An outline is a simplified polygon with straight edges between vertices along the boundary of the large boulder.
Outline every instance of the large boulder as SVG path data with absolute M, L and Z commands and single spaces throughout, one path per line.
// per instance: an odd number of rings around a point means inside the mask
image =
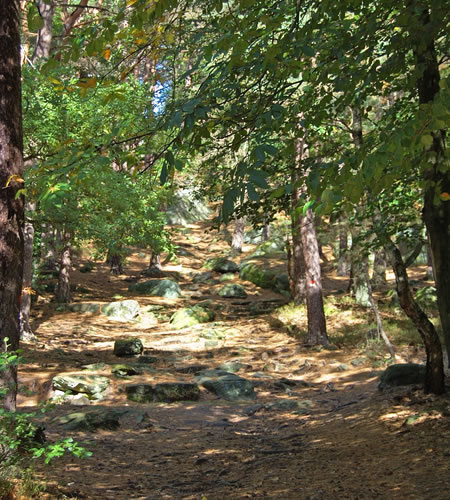
M 245 298 L 248 296 L 243 286 L 238 284 L 227 284 L 221 288 L 218 292 L 218 295 L 223 297 L 226 298 Z
M 174 281 L 165 279 L 166 280 L 149 280 L 129 286 L 128 289 L 129 291 L 138 293 L 142 295 L 146 295 L 157 296 L 168 298 L 179 298 L 181 295 L 181 290 L 178 284 Z
M 197 382 L 209 391 L 215 394 L 219 397 L 227 400 L 256 399 L 253 384 L 249 381 L 232 373 L 219 369 L 203 370 L 199 375 L 195 377 Z
M 175 329 L 180 329 L 185 328 L 196 325 L 202 323 L 206 323 L 214 320 L 215 316 L 215 313 L 206 307 L 200 305 L 196 305 L 189 308 L 184 308 L 177 311 L 171 316 L 170 322 Z
M 125 414 L 128 410 L 103 409 L 95 410 L 96 411 L 71 413 L 59 418 L 58 422 L 63 425 L 66 430 L 73 431 L 83 431 L 94 432 L 99 429 L 116 430 L 120 427 L 120 417 Z
M 208 219 L 211 215 L 211 211 L 201 198 L 197 196 L 194 190 L 186 188 L 187 189 L 181 189 L 175 193 L 172 203 L 168 208 L 165 214 L 168 225 L 185 225 Z
M 423 385 L 425 381 L 426 369 L 425 365 L 410 363 L 405 364 L 398 364 L 389 366 L 380 376 L 380 382 L 378 388 L 382 390 L 387 387 L 410 385 L 411 384 L 419 384 Z
M 280 257 L 285 256 L 286 252 L 286 245 L 284 240 L 280 238 L 281 239 L 275 239 L 269 240 L 260 244 L 254 252 L 253 251 L 252 257 Z
M 240 278 L 251 282 L 262 288 L 270 289 L 279 293 L 285 294 L 290 293 L 289 278 L 287 273 L 281 273 L 278 271 L 256 263 L 251 261 L 244 261 L 241 265 Z
M 206 260 L 206 261 L 203 267 L 208 270 L 223 273 L 238 273 L 240 268 L 238 264 L 231 260 L 224 257 L 214 257 Z
M 110 319 L 115 321 L 126 322 L 134 320 L 139 316 L 140 307 L 138 302 L 134 300 L 124 300 L 126 301 L 113 302 L 106 304 L 101 308 L 101 312 Z
M 101 399 L 103 393 L 108 387 L 110 383 L 109 379 L 106 377 L 92 374 L 80 373 L 69 373 L 67 374 L 62 374 L 54 377 L 52 383 L 53 389 L 56 391 L 60 391 L 63 393 L 69 393 L 70 395 L 81 394 L 85 394 L 88 399 Z
M 136 356 L 142 354 L 143 350 L 143 342 L 138 338 L 130 337 L 116 340 L 114 344 L 114 354 L 119 357 Z

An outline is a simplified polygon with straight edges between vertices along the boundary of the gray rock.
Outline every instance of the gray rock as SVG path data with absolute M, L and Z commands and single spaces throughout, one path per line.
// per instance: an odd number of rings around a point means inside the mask
M 142 295 L 159 296 L 167 298 L 179 298 L 181 295 L 181 290 L 177 282 L 170 280 L 164 279 L 162 280 L 149 280 L 129 286 L 128 289 L 129 291 L 138 293 Z
M 195 401 L 199 399 L 200 395 L 199 387 L 195 383 L 181 382 L 175 382 L 171 383 L 161 383 L 154 386 L 147 384 L 141 384 L 129 385 L 125 387 L 125 391 L 129 400 L 142 403 L 153 402 L 167 402 L 169 403 L 179 401 Z
M 147 364 L 152 364 L 157 363 L 159 359 L 156 357 L 155 356 L 141 355 L 137 360 L 138 363 Z
M 366 358 L 358 358 L 351 360 L 351 362 L 352 366 L 356 367 L 364 365 L 366 362 Z
M 232 361 L 228 361 L 230 362 L 226 362 L 219 366 L 219 369 L 226 371 L 226 372 L 235 373 L 246 367 L 247 366 L 241 363 L 242 362 Z
M 142 341 L 138 338 L 122 338 L 124 339 L 119 339 L 115 341 L 114 346 L 114 354 L 119 357 L 133 356 L 140 355 L 143 351 L 143 346 Z
M 171 316 L 170 322 L 175 329 L 180 329 L 185 328 L 199 324 L 208 322 L 213 321 L 215 317 L 215 313 L 206 307 L 198 305 L 188 308 L 184 308 L 177 311 Z
M 132 384 L 134 385 L 129 385 L 125 387 L 125 391 L 128 399 L 136 402 L 143 403 L 152 402 L 153 400 L 154 390 L 152 385 L 148 384 Z
M 193 364 L 195 365 L 181 366 L 175 367 L 175 371 L 178 373 L 187 374 L 192 374 L 196 375 L 205 370 L 208 369 L 208 365 L 197 364 Z
M 96 313 L 99 312 L 100 308 L 101 307 L 97 304 L 91 303 L 75 303 L 71 304 L 67 304 L 67 309 L 71 312 L 92 313 Z
M 89 399 L 99 399 L 101 395 L 108 387 L 110 383 L 109 379 L 106 377 L 97 375 L 82 373 L 73 373 L 69 374 L 64 374 L 54 377 L 52 383 L 53 389 L 74 394 L 83 393 L 81 394 L 86 394 Z
M 116 364 L 111 367 L 111 372 L 115 375 L 119 377 L 126 377 L 138 375 L 142 374 L 142 369 L 136 366 L 124 364 Z
M 426 366 L 420 364 L 409 363 L 405 364 L 398 364 L 389 366 L 380 376 L 380 382 L 378 386 L 380 390 L 390 386 L 401 386 L 413 384 L 424 384 L 426 373 Z
M 66 430 L 75 431 L 84 431 L 93 432 L 98 429 L 117 430 L 120 426 L 120 417 L 127 412 L 126 411 L 112 410 L 108 409 L 106 410 L 102 409 L 88 412 L 80 412 L 72 413 L 58 419 L 58 422 L 63 425 Z
M 211 212 L 209 208 L 203 200 L 199 198 L 195 191 L 191 189 L 185 188 L 186 189 L 181 189 L 175 193 L 172 203 L 168 208 L 165 214 L 168 225 L 185 225 L 207 219 L 211 216 Z
M 208 259 L 205 263 L 203 267 L 208 270 L 223 273 L 238 273 L 240 268 L 238 264 L 229 259 L 222 257 L 215 257 Z
M 186 382 L 174 382 L 170 383 L 159 383 L 154 386 L 154 402 L 167 402 L 169 403 L 179 401 L 197 401 L 200 396 L 200 391 L 197 384 Z
M 196 378 L 197 382 L 209 391 L 224 399 L 229 400 L 256 399 L 253 384 L 249 381 L 232 373 L 219 369 L 214 369 L 212 370 L 206 370 L 200 373 Z
M 123 301 L 117 302 L 112 302 L 105 305 L 101 308 L 101 312 L 110 319 L 115 321 L 126 322 L 134 320 L 139 316 L 140 307 L 138 302 L 134 300 L 127 300 Z
M 220 278 L 220 282 L 232 281 L 233 280 L 237 277 L 236 276 L 234 273 L 224 273 Z
M 238 284 L 227 284 L 218 291 L 218 295 L 223 297 L 226 298 L 245 298 L 248 296 L 243 286 L 242 286 Z
M 197 284 L 207 283 L 214 278 L 214 275 L 212 271 L 208 271 L 204 272 L 198 273 L 194 275 L 192 281 Z

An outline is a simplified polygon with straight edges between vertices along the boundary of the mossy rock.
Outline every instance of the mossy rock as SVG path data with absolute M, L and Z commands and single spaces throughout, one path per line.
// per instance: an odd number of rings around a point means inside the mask
M 73 373 L 69 374 L 62 374 L 54 377 L 52 383 L 53 389 L 59 391 L 68 392 L 71 394 L 86 394 L 90 400 L 92 398 L 96 399 L 98 395 L 105 391 L 108 387 L 110 383 L 109 379 L 106 377 L 92 374 L 80 373 Z
M 218 291 L 218 295 L 223 297 L 226 298 L 246 298 L 248 295 L 245 290 L 243 286 L 238 284 L 226 284 L 225 286 Z
M 112 302 L 104 305 L 101 309 L 102 314 L 106 316 L 111 320 L 126 322 L 135 320 L 139 315 L 140 307 L 138 302 L 134 300 L 124 300 L 126 301 Z
M 58 419 L 58 422 L 63 425 L 66 430 L 73 431 L 83 431 L 94 432 L 99 429 L 112 430 L 117 430 L 120 426 L 120 417 L 127 411 L 111 410 L 110 409 L 104 410 L 103 409 L 90 412 L 78 412 L 72 413 Z
M 181 290 L 178 284 L 174 281 L 165 279 L 166 280 L 148 280 L 144 282 L 131 285 L 127 288 L 130 292 L 134 292 L 143 295 L 158 296 L 168 298 L 179 298 L 181 295 Z
M 139 375 L 143 373 L 142 369 L 132 365 L 122 364 L 115 364 L 117 365 L 112 365 L 111 370 L 111 371 L 115 376 L 120 377 L 127 377 L 132 376 Z
M 378 388 L 382 390 L 387 387 L 417 384 L 423 385 L 425 381 L 426 371 L 426 365 L 411 363 L 406 364 L 397 364 L 389 366 L 380 376 L 380 382 Z
M 241 265 L 240 278 L 251 282 L 262 288 L 272 289 L 274 286 L 277 274 L 275 271 L 268 269 L 251 262 Z
M 159 383 L 154 386 L 154 402 L 166 402 L 168 403 L 180 401 L 197 401 L 200 396 L 200 391 L 197 384 L 186 382 L 175 382 L 171 383 Z
M 131 338 L 125 338 L 116 340 L 114 344 L 114 354 L 119 357 L 134 356 L 140 355 L 143 351 L 143 342 L 138 338 L 129 337 Z
M 215 317 L 215 313 L 209 309 L 199 305 L 188 308 L 184 308 L 177 311 L 171 316 L 170 322 L 175 329 L 180 329 L 190 327 L 199 324 L 208 322 L 213 321 Z
M 231 260 L 224 257 L 215 257 L 208 259 L 205 263 L 203 267 L 208 270 L 223 273 L 238 273 L 240 268 L 238 264 L 237 264 Z

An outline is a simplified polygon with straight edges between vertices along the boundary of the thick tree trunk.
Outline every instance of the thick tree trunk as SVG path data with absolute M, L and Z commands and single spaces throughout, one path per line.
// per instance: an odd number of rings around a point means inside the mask
M 54 9 L 53 0 L 46 4 L 45 0 L 37 0 L 37 7 L 44 24 L 40 29 L 37 36 L 35 48 L 32 60 L 34 62 L 40 59 L 48 59 L 50 55 L 52 39 L 52 28 Z
M 305 343 L 308 345 L 318 345 L 316 344 L 329 345 L 326 329 L 326 321 L 324 312 L 322 290 L 320 260 L 319 249 L 315 227 L 315 221 L 314 214 L 310 208 L 301 219 L 301 237 L 305 267 L 306 289 L 306 298 L 308 321 L 308 331 Z
M 432 134 L 433 142 L 430 148 L 424 174 L 425 183 L 423 216 L 429 236 L 437 294 L 437 299 L 440 317 L 447 353 L 450 359 L 450 215 L 450 202 L 440 200 L 440 193 L 450 193 L 450 174 L 445 153 L 445 131 L 439 131 Z M 414 52 L 417 70 L 421 76 L 418 80 L 417 87 L 420 106 L 433 102 L 440 92 L 440 77 L 438 60 L 434 40 L 432 36 L 433 24 L 427 9 L 423 9 L 419 17 L 420 29 L 411 34 L 415 48 Z
M 16 350 L 19 345 L 19 319 L 23 266 L 23 240 L 24 206 L 23 197 L 16 194 L 22 188 L 23 166 L 23 149 L 21 95 L 20 36 L 20 9 L 18 0 L 0 0 L 0 353 L 10 350 Z M 7 389 L 2 404 L 7 409 L 13 411 L 16 406 L 17 382 L 17 366 L 9 366 L 0 373 L 0 389 Z
M 236 255 L 242 253 L 242 249 L 244 241 L 245 227 L 245 221 L 246 223 L 245 217 L 240 217 L 242 218 L 236 219 L 233 234 L 231 245 L 232 253 Z
M 373 273 L 372 277 L 371 284 L 375 290 L 384 288 L 387 284 L 386 275 L 386 266 L 387 268 L 386 259 L 386 255 L 384 249 L 380 249 L 375 251 Z
M 348 227 L 345 220 L 342 216 L 339 220 L 339 237 L 338 260 L 337 275 L 342 277 L 347 276 L 349 272 L 348 255 Z
M 34 231 L 34 227 L 31 221 L 25 221 L 24 236 L 24 249 L 23 272 L 23 285 L 22 298 L 20 312 L 20 338 L 23 340 L 34 340 L 35 336 L 32 330 L 29 322 L 30 318 L 31 302 L 33 290 L 32 289 L 33 267 L 33 253 Z M 26 209 L 27 213 L 34 213 L 36 208 L 35 204 L 26 203 Z
M 109 263 L 110 267 L 110 273 L 117 276 L 123 274 L 123 257 L 119 253 L 115 253 L 111 252 L 108 256 L 107 262 Z
M 70 273 L 72 266 L 72 259 L 71 238 L 69 234 L 65 234 L 63 239 L 64 243 L 61 254 L 59 269 L 59 273 L 58 282 L 56 290 L 56 302 L 63 303 L 70 303 L 72 300 L 70 285 Z
M 406 314 L 412 321 L 418 330 L 421 336 L 425 346 L 427 359 L 426 369 L 425 392 L 430 392 L 436 394 L 441 394 L 445 392 L 443 361 L 443 357 L 441 345 L 439 337 L 432 323 L 418 305 L 413 296 L 409 285 L 407 272 L 400 251 L 391 240 L 387 239 L 385 245 L 386 251 L 393 267 L 396 278 L 397 291 L 401 307 Z

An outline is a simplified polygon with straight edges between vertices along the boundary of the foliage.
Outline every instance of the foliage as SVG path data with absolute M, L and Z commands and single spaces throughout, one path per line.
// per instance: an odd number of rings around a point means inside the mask
M 70 437 L 58 442 L 52 443 L 47 442 L 42 427 L 35 423 L 37 412 L 13 412 L 0 407 L 0 481 L 6 486 L 10 477 L 17 476 L 22 468 L 31 462 L 29 460 L 41 458 L 48 464 L 52 459 L 63 456 L 67 451 L 78 457 L 88 457 L 93 454 L 80 446 Z M 17 365 L 20 361 L 20 352 L 0 351 L 0 371 L 5 370 L 8 366 Z M 49 406 L 43 406 L 38 413 L 42 413 L 48 410 Z M 4 390 L 0 395 L 0 402 L 5 394 Z

